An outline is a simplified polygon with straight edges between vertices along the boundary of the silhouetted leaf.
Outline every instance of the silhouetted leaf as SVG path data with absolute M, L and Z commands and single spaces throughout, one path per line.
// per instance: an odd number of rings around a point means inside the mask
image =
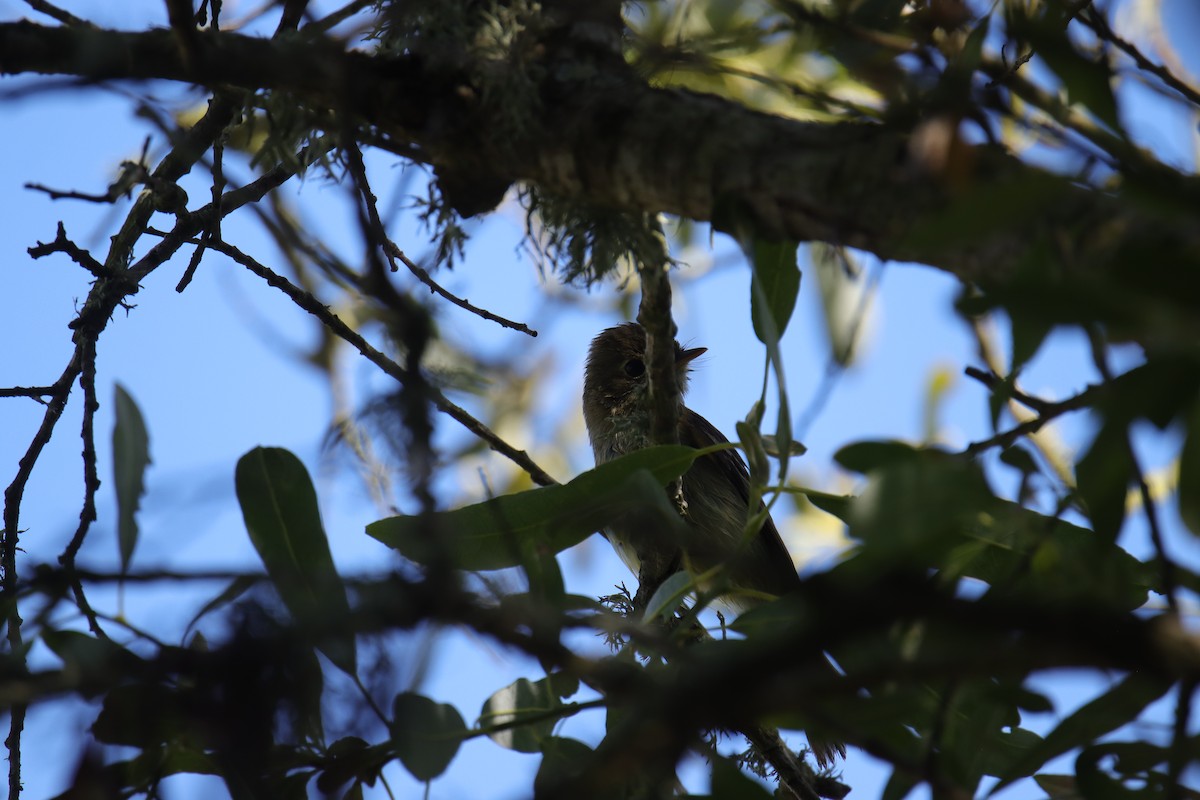
M 187 641 L 188 634 L 198 621 L 206 615 L 234 601 L 257 583 L 257 579 L 251 576 L 238 576 L 232 580 L 218 595 L 206 603 L 193 617 L 185 628 L 182 640 Z
M 1186 434 L 1179 457 L 1178 486 L 1177 494 L 1180 514 L 1185 524 L 1193 534 L 1200 536 L 1200 401 L 1193 406 L 1188 418 Z
M 438 703 L 422 695 L 406 692 L 397 695 L 393 703 L 392 740 L 399 758 L 409 772 L 420 781 L 429 781 L 441 774 L 455 756 L 466 733 L 466 726 L 459 712 L 451 705 Z
M 534 796 L 555 796 L 554 788 L 578 775 L 586 766 L 594 754 L 593 750 L 584 743 L 572 738 L 550 736 L 541 741 L 540 750 L 543 757 L 534 780 Z
M 1127 489 L 1133 473 L 1133 463 L 1127 441 L 1126 429 L 1120 421 L 1109 419 L 1100 429 L 1087 452 L 1076 464 L 1078 490 L 1085 503 L 1095 531 L 1109 541 L 1116 541 L 1125 518 Z
M 113 688 L 106 694 L 99 714 L 92 726 L 91 731 L 96 740 L 107 744 L 124 745 L 146 749 L 170 742 L 180 736 L 189 733 L 188 719 L 180 706 L 175 692 L 159 684 L 132 684 Z
M 834 454 L 834 460 L 845 469 L 863 474 L 885 467 L 914 460 L 920 452 L 910 444 L 899 441 L 863 441 L 844 446 Z
M 118 538 L 122 572 L 127 571 L 139 534 L 136 516 L 144 490 L 144 478 L 146 469 L 150 462 L 148 433 L 142 414 L 132 397 L 120 384 L 116 384 L 114 394 L 114 408 L 116 420 L 113 431 L 113 458 L 114 478 L 118 515 Z
M 1028 39 L 1037 54 L 1059 78 L 1067 91 L 1069 102 L 1081 104 L 1088 109 L 1102 122 L 1115 132 L 1120 130 L 1116 101 L 1112 90 L 1113 72 L 1103 56 L 1082 53 L 1077 50 L 1068 35 L 1065 21 L 1055 19 L 1053 14 L 1048 13 L 1041 18 L 1031 19 L 1018 14 L 1011 22 L 1015 33 Z
M 79 631 L 65 630 L 47 630 L 40 636 L 48 648 L 64 662 L 64 669 L 75 671 L 85 684 L 92 682 L 102 684 L 113 680 L 115 676 L 141 661 L 136 655 L 111 640 L 103 639 Z
M 1033 774 L 1046 762 L 1075 748 L 1090 744 L 1106 734 L 1136 719 L 1146 707 L 1164 694 L 1170 687 L 1170 682 L 1133 673 L 1106 693 L 1088 702 L 1064 720 L 1039 743 L 1013 763 L 1000 782 L 993 790 L 993 794 L 1016 779 Z
M 713 758 L 711 772 L 711 797 L 715 800 L 770 800 L 775 796 L 763 786 L 745 774 L 734 764 L 724 758 Z
M 299 625 L 327 631 L 317 646 L 339 668 L 352 675 L 356 672 L 355 640 L 352 632 L 332 633 L 332 626 L 350 614 L 344 586 L 333 564 L 326 534 L 321 521 L 316 495 L 306 468 L 296 456 L 284 449 L 259 447 L 250 451 L 239 460 L 236 470 L 237 495 L 251 540 L 280 596 Z

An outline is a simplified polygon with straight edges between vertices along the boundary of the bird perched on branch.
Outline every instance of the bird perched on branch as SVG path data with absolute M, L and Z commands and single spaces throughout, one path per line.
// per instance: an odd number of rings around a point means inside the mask
M 750 514 L 750 478 L 747 466 L 735 450 L 727 449 L 699 457 L 682 477 L 682 505 L 686 529 L 681 541 L 630 518 L 619 521 L 605 532 L 621 559 L 643 581 L 659 582 L 683 567 L 693 576 L 711 575 L 710 583 L 698 588 L 718 593 L 717 603 L 738 613 L 752 607 L 768 597 L 786 594 L 801 585 L 792 560 L 770 516 L 763 514 L 761 527 L 747 539 L 746 530 Z M 603 330 L 591 343 L 586 364 L 583 398 L 584 416 L 597 465 L 652 445 L 645 330 L 639 324 L 631 322 Z M 700 448 L 729 441 L 708 421 L 682 404 L 692 363 L 706 348 L 685 349 L 674 341 L 674 359 L 678 392 L 678 436 L 680 444 Z M 814 755 L 822 766 L 831 762 L 835 754 L 846 756 L 841 744 L 812 742 Z

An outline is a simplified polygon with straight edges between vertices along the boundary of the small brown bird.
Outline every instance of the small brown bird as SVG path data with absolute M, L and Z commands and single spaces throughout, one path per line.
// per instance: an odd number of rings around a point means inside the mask
M 739 613 L 760 603 L 764 595 L 783 595 L 801 586 L 790 556 L 769 514 L 751 540 L 743 543 L 743 532 L 749 517 L 750 480 L 748 468 L 735 449 L 727 449 L 698 458 L 681 480 L 687 532 L 682 542 L 639 527 L 636 523 L 612 525 L 606 534 L 623 561 L 636 574 L 661 580 L 682 566 L 695 576 L 725 564 L 722 582 L 715 587 L 721 594 L 716 603 Z M 651 423 L 647 400 L 648 380 L 645 361 L 646 337 L 641 325 L 631 322 L 604 330 L 591 343 L 586 366 L 583 396 L 584 416 L 597 465 L 651 445 Z M 706 348 L 684 349 L 674 342 L 679 397 L 679 442 L 696 449 L 728 441 L 711 423 L 682 404 L 692 363 Z M 835 755 L 846 756 L 843 744 L 809 739 L 819 765 L 831 764 Z
M 782 595 L 800 584 L 788 552 L 769 516 L 753 539 L 743 545 L 742 536 L 748 517 L 750 484 L 747 466 L 735 450 L 730 449 L 700 457 L 681 479 L 689 535 L 682 545 L 684 559 L 694 575 L 728 563 L 728 586 L 719 603 L 739 612 L 755 605 L 760 594 Z M 645 363 L 645 334 L 638 323 L 628 323 L 605 330 L 592 341 L 586 368 L 583 398 L 584 415 L 596 462 L 600 464 L 650 445 L 650 419 L 646 401 L 648 381 Z M 621 529 L 609 531 L 609 538 L 622 559 L 636 575 L 645 565 L 648 574 L 662 578 L 672 566 L 680 566 L 678 548 L 670 540 Z M 728 440 L 708 421 L 682 404 L 692 361 L 705 352 L 705 348 L 684 349 L 675 342 L 675 359 L 680 396 L 679 443 L 698 449 Z

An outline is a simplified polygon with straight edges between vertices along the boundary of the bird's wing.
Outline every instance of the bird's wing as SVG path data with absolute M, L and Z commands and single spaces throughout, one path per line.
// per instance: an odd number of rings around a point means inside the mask
M 799 585 L 799 578 L 794 568 L 791 557 L 777 530 L 772 518 L 768 515 L 759 533 L 758 544 L 771 567 L 772 573 L 772 591 L 781 594 Z M 738 450 L 726 449 L 702 457 L 711 460 L 728 479 L 748 507 L 750 491 L 749 471 Z M 683 412 L 684 418 L 681 428 L 681 443 L 691 447 L 701 448 L 713 443 L 725 443 L 729 440 L 702 416 L 685 407 Z M 759 509 L 763 509 L 764 505 L 760 500 Z

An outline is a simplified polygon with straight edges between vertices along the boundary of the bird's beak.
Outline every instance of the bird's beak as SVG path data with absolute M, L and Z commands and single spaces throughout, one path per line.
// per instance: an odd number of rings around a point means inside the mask
M 707 348 L 702 347 L 678 351 L 676 358 L 676 363 L 677 367 L 688 364 L 695 359 L 706 352 Z

